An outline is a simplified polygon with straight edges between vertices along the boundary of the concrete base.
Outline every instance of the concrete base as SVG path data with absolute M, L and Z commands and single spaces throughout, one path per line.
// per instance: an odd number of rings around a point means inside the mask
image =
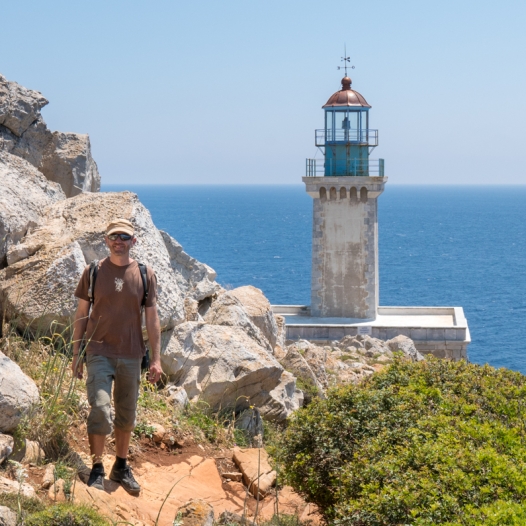
M 382 340 L 388 340 L 399 335 L 405 335 L 413 340 L 417 349 L 424 354 L 432 354 L 437 357 L 456 360 L 467 359 L 467 347 L 471 340 L 466 318 L 461 307 L 379 307 L 377 316 L 373 319 L 331 318 L 322 318 L 310 317 L 310 306 L 286 305 L 272 305 L 274 314 L 284 316 L 286 324 L 286 340 L 291 341 L 302 339 L 311 341 L 324 342 L 338 340 L 347 335 L 355 336 L 359 333 L 365 333 Z

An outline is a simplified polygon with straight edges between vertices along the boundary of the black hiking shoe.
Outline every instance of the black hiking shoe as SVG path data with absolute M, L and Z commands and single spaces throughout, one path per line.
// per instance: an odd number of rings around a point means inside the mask
M 104 491 L 104 479 L 105 473 L 98 470 L 93 470 L 92 468 L 87 484 L 87 486 L 103 491 Z
M 139 495 L 140 491 L 140 486 L 135 479 L 132 473 L 131 467 L 128 465 L 122 469 L 117 469 L 115 465 L 112 468 L 109 478 L 113 481 L 119 482 L 123 488 L 131 495 L 135 496 Z

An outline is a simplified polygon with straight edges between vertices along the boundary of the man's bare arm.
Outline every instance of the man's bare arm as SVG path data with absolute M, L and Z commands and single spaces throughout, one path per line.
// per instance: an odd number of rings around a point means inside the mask
M 156 306 L 154 306 L 145 308 L 145 319 L 148 338 L 152 355 L 151 357 L 149 373 L 149 381 L 152 383 L 156 383 L 160 379 L 162 372 L 160 357 L 160 323 Z
M 85 300 L 79 299 L 79 301 L 74 321 L 73 340 L 73 354 L 72 369 L 73 375 L 80 379 L 83 377 L 83 362 L 82 358 L 79 358 L 80 350 L 80 346 L 85 333 L 88 320 L 90 306 L 90 302 Z

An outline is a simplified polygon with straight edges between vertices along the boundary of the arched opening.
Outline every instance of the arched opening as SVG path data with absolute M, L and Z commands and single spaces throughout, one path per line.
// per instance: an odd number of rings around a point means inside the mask
M 360 191 L 360 201 L 364 203 L 366 203 L 368 198 L 367 193 L 367 189 L 364 187 L 362 187 Z
M 340 198 L 341 200 L 345 200 L 347 197 L 347 192 L 345 187 L 341 187 L 343 188 L 340 188 Z
M 330 190 L 330 199 L 331 201 L 336 200 L 337 196 L 337 193 L 335 187 L 331 187 Z
M 320 200 L 323 202 L 325 202 L 327 199 L 327 194 L 326 189 L 325 187 L 321 187 L 319 191 L 320 196 Z
M 352 203 L 356 203 L 358 200 L 357 191 L 356 187 L 352 187 L 350 190 L 350 199 Z

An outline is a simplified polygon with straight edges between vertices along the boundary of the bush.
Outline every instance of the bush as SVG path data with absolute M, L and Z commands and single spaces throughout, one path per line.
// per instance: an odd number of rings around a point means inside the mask
M 443 524 L 453 525 L 526 524 L 526 419 L 526 377 L 509 370 L 434 359 L 416 363 L 397 361 L 385 371 L 374 375 L 359 385 L 342 387 L 331 391 L 326 400 L 315 399 L 312 404 L 296 413 L 282 439 L 276 453 L 289 483 L 318 506 L 330 524 L 359 526 L 411 524 L 420 525 Z
M 84 505 L 74 505 L 70 503 L 62 503 L 50 507 L 43 511 L 30 515 L 25 522 L 25 526 L 108 526 L 111 524 L 94 510 L 94 509 Z

